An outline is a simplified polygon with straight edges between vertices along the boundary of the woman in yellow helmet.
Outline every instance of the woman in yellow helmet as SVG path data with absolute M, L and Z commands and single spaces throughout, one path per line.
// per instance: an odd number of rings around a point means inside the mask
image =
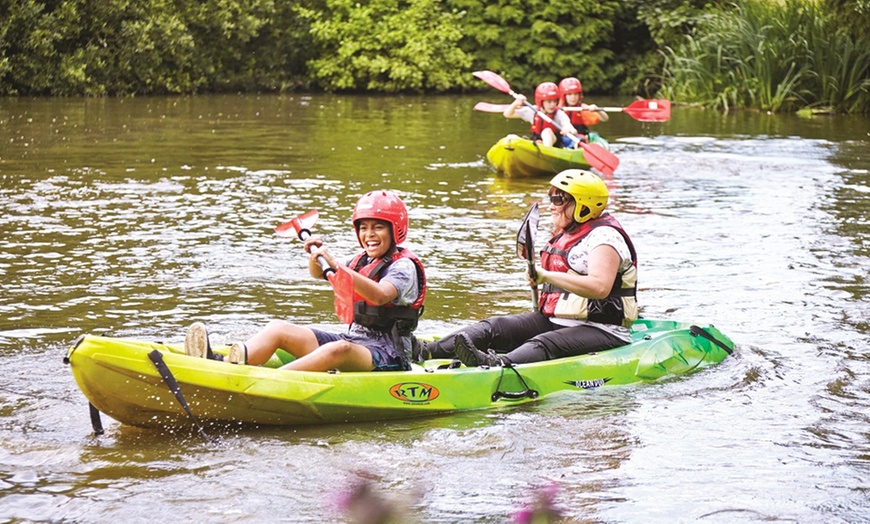
M 466 366 L 516 364 L 554 359 L 614 348 L 631 342 L 628 328 L 637 318 L 636 288 L 637 274 L 637 256 L 630 238 L 615 218 L 605 212 L 609 194 L 604 182 L 591 172 L 571 168 L 560 173 L 551 180 L 548 196 L 555 229 L 553 236 L 543 248 L 536 279 L 529 278 L 529 285 L 543 285 L 537 311 L 490 318 L 459 330 L 433 343 L 416 343 L 415 352 L 420 358 L 457 356 Z

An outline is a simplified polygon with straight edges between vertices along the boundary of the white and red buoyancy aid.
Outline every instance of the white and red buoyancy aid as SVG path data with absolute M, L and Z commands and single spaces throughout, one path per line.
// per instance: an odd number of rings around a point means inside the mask
M 399 334 L 405 336 L 411 333 L 417 326 L 418 320 L 423 311 L 423 305 L 427 288 L 427 283 L 422 262 L 409 249 L 398 247 L 396 252 L 389 256 L 372 260 L 363 252 L 354 257 L 348 266 L 364 276 L 378 282 L 391 263 L 403 258 L 409 259 L 414 263 L 417 273 L 418 296 L 414 303 L 407 306 L 397 306 L 391 302 L 381 305 L 371 304 L 355 292 L 353 297 L 354 309 L 354 322 L 370 328 L 391 332 L 393 327 L 397 328 Z
M 569 233 L 562 231 L 556 234 L 541 251 L 541 263 L 543 268 L 550 271 L 573 272 L 568 263 L 567 257 L 570 250 L 579 243 L 597 227 L 608 226 L 617 230 L 623 237 L 630 251 L 632 263 L 628 270 L 618 272 L 608 297 L 601 299 L 589 299 L 569 292 L 550 283 L 544 283 L 538 305 L 541 313 L 548 316 L 560 318 L 568 318 L 629 327 L 637 318 L 636 290 L 637 286 L 637 257 L 635 249 L 628 235 L 614 217 L 606 213 L 597 218 L 583 223 L 576 231 Z

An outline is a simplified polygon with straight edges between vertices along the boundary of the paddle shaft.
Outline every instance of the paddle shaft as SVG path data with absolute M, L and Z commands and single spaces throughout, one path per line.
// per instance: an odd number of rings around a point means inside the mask
M 617 107 L 601 107 L 593 106 L 587 107 L 571 106 L 566 107 L 561 107 L 565 111 L 593 111 L 616 112 L 623 112 L 625 108 Z
M 331 267 L 329 263 L 323 255 L 319 255 L 317 258 L 317 261 L 321 267 L 324 279 L 329 280 L 331 275 L 335 275 L 336 270 Z M 313 234 L 307 229 L 302 229 L 298 231 L 298 238 L 303 242 Z
M 536 106 L 527 100 L 523 100 L 523 105 L 534 110 L 542 119 L 550 124 L 554 127 L 561 133 L 563 132 L 563 127 Z M 581 146 L 585 143 L 578 137 L 570 132 L 564 135 L 567 136 L 574 141 L 575 145 L 579 143 Z M 513 96 L 515 99 L 521 96 L 516 93 L 512 90 L 508 93 Z
M 590 111 L 619 112 L 629 115 L 633 119 L 643 122 L 664 122 L 670 119 L 670 109 L 669 102 L 665 100 L 644 100 L 637 101 L 626 107 L 584 107 L 574 106 L 562 107 L 561 109 L 567 112 Z M 478 102 L 473 109 L 477 111 L 491 113 L 502 113 L 510 106 L 507 104 L 494 104 L 486 102 Z
M 534 280 L 536 280 L 538 276 L 534 261 L 534 248 L 530 222 L 526 221 L 525 225 L 526 229 L 525 250 L 527 258 L 528 270 L 530 277 Z M 538 308 L 539 298 L 539 292 L 537 284 L 533 284 L 531 291 L 531 294 L 534 308 Z

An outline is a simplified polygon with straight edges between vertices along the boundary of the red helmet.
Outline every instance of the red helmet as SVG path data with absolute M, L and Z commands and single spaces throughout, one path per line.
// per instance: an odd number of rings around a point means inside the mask
M 392 192 L 380 190 L 370 192 L 361 197 L 356 204 L 352 216 L 352 222 L 358 234 L 359 230 L 358 221 L 364 219 L 375 219 L 389 222 L 392 226 L 392 235 L 394 243 L 398 245 L 404 242 L 407 236 L 409 224 L 407 208 L 400 198 Z
M 566 94 L 575 93 L 579 93 L 582 99 L 583 95 L 583 90 L 581 82 L 577 78 L 573 77 L 567 77 L 560 81 L 559 85 L 560 99 L 564 105 L 564 98 Z
M 538 85 L 535 90 L 535 105 L 540 108 L 542 107 L 542 102 L 546 100 L 559 100 L 560 96 L 558 86 L 552 82 L 545 82 Z

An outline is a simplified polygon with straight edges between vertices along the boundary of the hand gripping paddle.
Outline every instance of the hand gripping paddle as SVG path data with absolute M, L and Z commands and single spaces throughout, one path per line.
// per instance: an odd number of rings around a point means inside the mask
M 343 323 L 350 324 L 353 320 L 353 279 L 347 268 L 339 265 L 338 270 L 333 269 L 322 255 L 317 259 L 322 269 L 324 278 L 328 280 L 332 286 L 335 294 L 335 300 L 334 305 L 336 314 Z M 277 235 L 283 238 L 297 238 L 302 241 L 311 236 L 310 228 L 314 226 L 319 217 L 317 210 L 310 210 L 302 215 L 276 227 L 275 231 Z

